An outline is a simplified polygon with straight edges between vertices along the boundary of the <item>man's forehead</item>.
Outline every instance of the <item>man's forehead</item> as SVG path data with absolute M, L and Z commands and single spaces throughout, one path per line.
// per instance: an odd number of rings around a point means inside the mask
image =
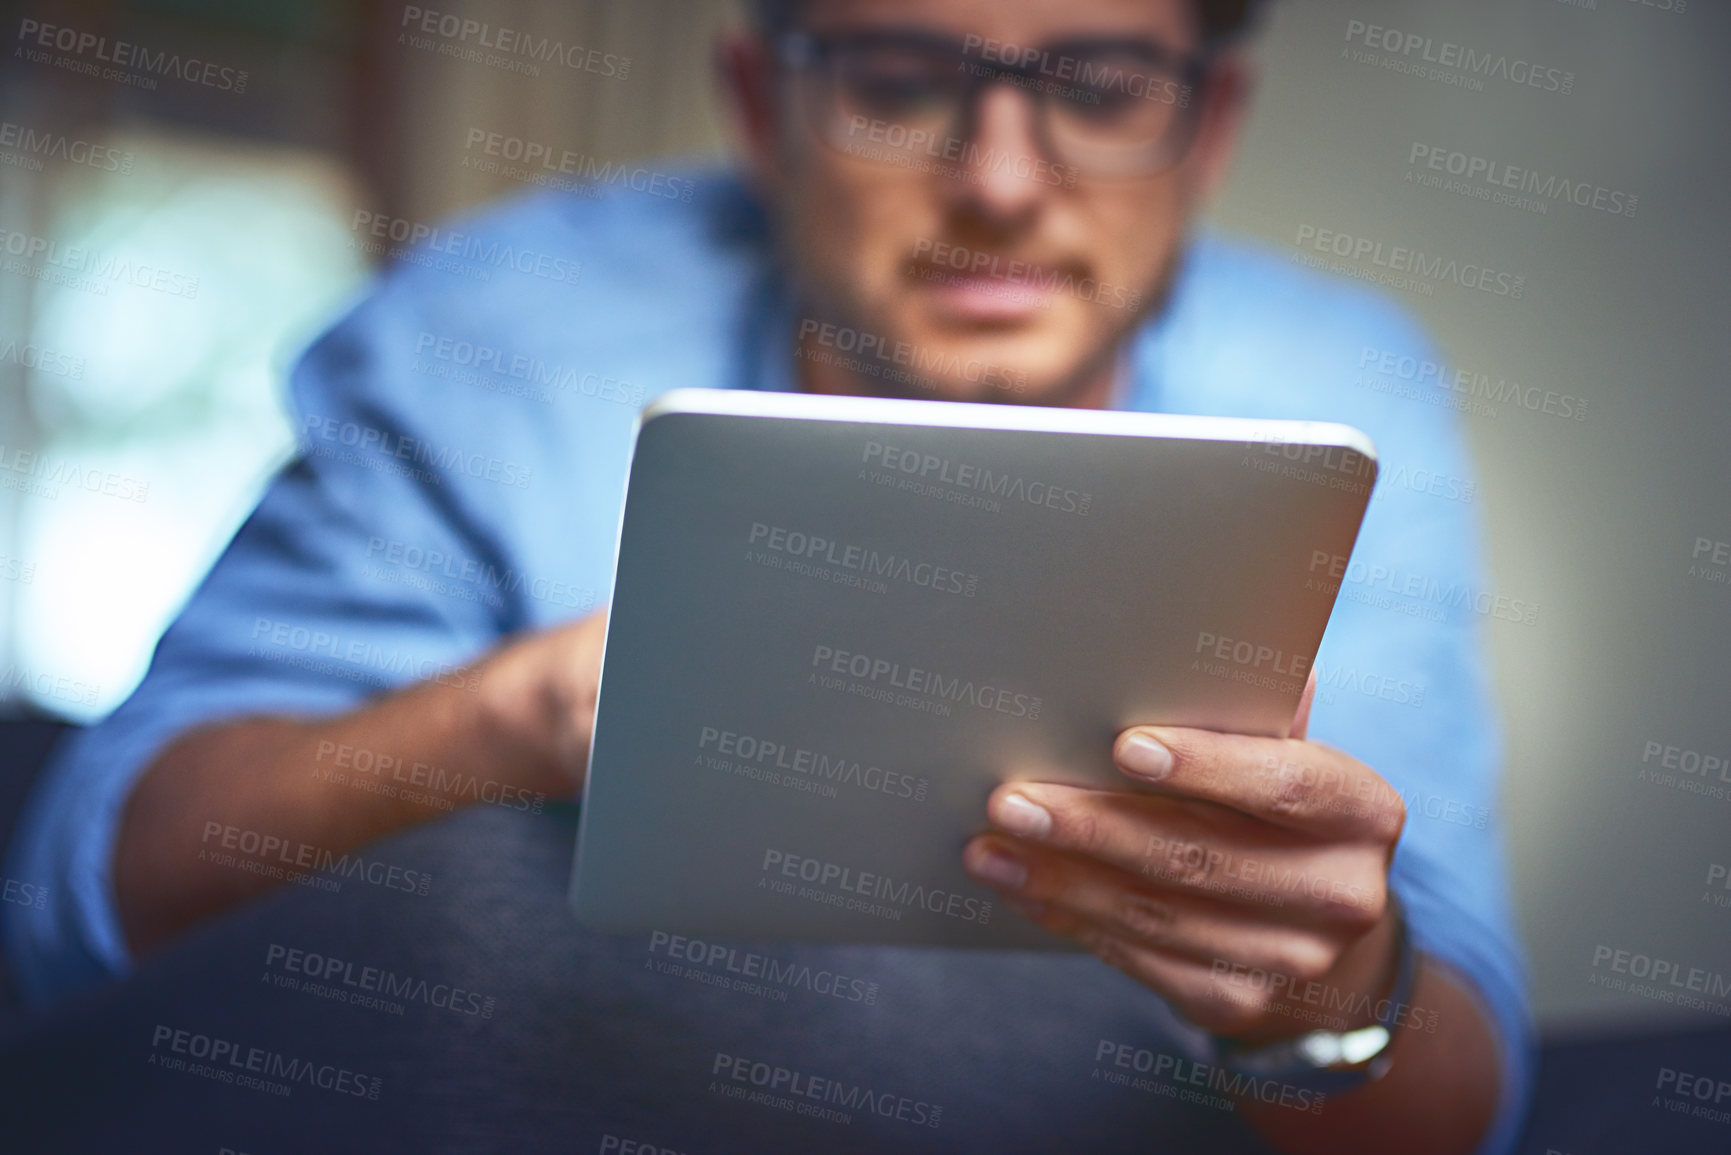
M 804 0 L 800 7 L 803 23 L 812 28 L 869 25 L 917 26 L 953 32 L 959 36 L 972 34 L 1025 45 L 1093 36 L 1144 36 L 1178 44 L 1196 39 L 1193 0 L 1008 0 Z

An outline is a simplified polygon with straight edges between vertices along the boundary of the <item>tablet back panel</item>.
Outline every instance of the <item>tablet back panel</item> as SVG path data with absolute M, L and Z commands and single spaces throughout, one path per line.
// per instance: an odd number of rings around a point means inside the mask
M 572 894 L 580 921 L 600 930 L 938 945 L 1059 946 L 965 875 L 959 858 L 995 785 L 1018 778 L 1131 789 L 1109 758 L 1115 734 L 1133 723 L 1163 723 L 1277 736 L 1287 732 L 1329 613 L 1375 479 L 1374 450 L 1347 426 L 691 390 L 672 392 L 645 412 L 630 471 Z

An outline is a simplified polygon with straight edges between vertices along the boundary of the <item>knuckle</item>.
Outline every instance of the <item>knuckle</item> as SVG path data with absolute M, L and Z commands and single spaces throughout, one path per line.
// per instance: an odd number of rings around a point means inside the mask
M 1269 811 L 1276 817 L 1293 817 L 1308 813 L 1314 805 L 1314 790 L 1292 763 L 1283 763 L 1280 772 L 1276 775 L 1268 802 Z
M 1026 875 L 1020 886 L 1013 890 L 1015 897 L 1024 902 L 1054 903 L 1063 901 L 1069 897 L 1069 880 L 1062 869 L 1039 854 L 1020 853 L 1017 857 L 1026 870 Z
M 1405 801 L 1391 786 L 1386 795 L 1386 800 L 1379 813 L 1381 822 L 1379 831 L 1382 841 L 1389 846 L 1395 845 L 1403 832 L 1407 818 L 1407 807 Z
M 1122 970 L 1129 970 L 1134 962 L 1126 944 L 1120 939 L 1097 929 L 1089 932 L 1086 944 L 1093 953 L 1106 964 Z
M 1174 869 L 1178 881 L 1183 885 L 1196 890 L 1206 890 L 1216 874 L 1217 855 L 1198 842 L 1184 845 L 1182 853 L 1178 855 Z
M 1282 943 L 1273 953 L 1270 969 L 1278 971 L 1300 982 L 1311 982 L 1325 977 L 1335 965 L 1337 953 L 1331 946 L 1319 940 L 1307 938 L 1295 938 Z
M 1197 1025 L 1210 1032 L 1228 1037 L 1249 1032 L 1263 1023 L 1269 1015 L 1269 1005 L 1266 995 L 1252 991 L 1226 990 L 1217 985 L 1210 990 L 1210 997 L 1202 1001 L 1200 1006 L 1190 1010 L 1189 1015 Z
M 1083 936 L 1083 921 L 1071 911 L 1057 903 L 1041 899 L 1034 899 L 1036 910 L 1031 916 L 1038 924 L 1051 933 L 1072 938 L 1085 947 L 1089 947 Z
M 1246 1025 L 1259 1025 L 1273 1015 L 1275 998 L 1269 993 L 1260 993 L 1244 1007 Z
M 1021 913 L 1056 935 L 1071 935 L 1075 930 L 1075 918 L 1062 907 L 1043 899 L 1032 899 L 1021 902 Z
M 1169 936 L 1174 916 L 1170 906 L 1146 895 L 1130 894 L 1119 903 L 1118 920 L 1131 934 L 1145 941 L 1156 943 L 1163 941 Z
M 1392 848 L 1399 840 L 1406 822 L 1407 810 L 1405 801 L 1395 788 L 1384 780 L 1377 778 L 1374 785 L 1354 808 L 1357 829 L 1361 831 L 1363 837 L 1384 849 Z
M 1076 807 L 1054 808 L 1054 822 L 1061 833 L 1063 840 L 1077 850 L 1087 853 L 1098 851 L 1103 847 L 1106 838 L 1104 825 L 1095 811 L 1089 807 Z
M 1216 981 L 1209 989 L 1209 1002 L 1216 1007 L 1216 1014 L 1257 1014 L 1261 1005 L 1262 995 L 1252 988 Z
M 1372 882 L 1349 884 L 1330 897 L 1329 913 L 1338 922 L 1355 931 L 1367 931 L 1383 919 L 1387 906 L 1387 891 L 1380 878 Z
M 1386 886 L 1379 883 L 1373 887 L 1365 889 L 1365 901 L 1359 909 L 1359 920 L 1364 929 L 1368 929 L 1380 923 L 1387 916 L 1389 905 L 1389 896 Z
M 1240 1030 L 1241 1013 L 1234 995 L 1211 991 L 1209 996 L 1195 1005 L 1182 1008 L 1185 1017 L 1196 1026 L 1209 1033 L 1229 1037 Z

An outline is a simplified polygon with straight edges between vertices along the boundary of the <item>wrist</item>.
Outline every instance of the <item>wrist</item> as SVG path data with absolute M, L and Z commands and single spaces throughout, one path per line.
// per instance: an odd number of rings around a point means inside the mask
M 1377 1009 L 1388 997 L 1398 981 L 1403 936 L 1402 915 L 1391 894 L 1382 916 L 1373 928 L 1344 951 L 1334 971 L 1325 978 L 1331 992 L 1342 1000 L 1344 1022 L 1337 1029 L 1347 1030 L 1372 1024 L 1377 1020 Z
M 1279 1078 L 1318 1093 L 1337 1094 L 1386 1075 L 1391 1063 L 1395 1028 L 1400 1025 L 1418 979 L 1419 957 L 1397 902 L 1391 897 L 1388 910 L 1377 929 L 1386 925 L 1392 937 L 1391 958 L 1383 961 L 1387 975 L 1379 974 L 1365 987 L 1330 986 L 1325 979 L 1304 988 L 1307 998 L 1311 987 L 1321 986 L 1324 998 L 1348 1014 L 1330 1016 L 1330 1024 L 1292 1035 L 1214 1039 L 1215 1060 L 1232 1071 L 1262 1077 Z M 1360 959 L 1355 965 L 1343 958 L 1344 981 L 1367 965 Z M 1364 952 L 1374 961 L 1378 947 L 1373 940 Z
M 1307 981 L 1286 983 L 1275 997 L 1268 1016 L 1261 1028 L 1239 1034 L 1235 1040 L 1251 1045 L 1299 1037 L 1313 1030 L 1348 1031 L 1374 1025 L 1378 1011 L 1397 982 L 1401 943 L 1401 916 L 1392 898 L 1377 924 L 1344 950 L 1333 968 L 1321 977 Z

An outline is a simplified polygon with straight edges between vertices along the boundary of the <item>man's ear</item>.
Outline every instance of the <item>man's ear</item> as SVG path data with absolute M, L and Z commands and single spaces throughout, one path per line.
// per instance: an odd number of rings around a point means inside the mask
M 782 112 L 779 99 L 778 72 L 771 47 L 752 31 L 734 29 L 723 32 L 717 39 L 715 53 L 716 82 L 724 105 L 728 108 L 738 150 L 746 162 L 747 173 L 760 193 L 773 194 L 781 182 Z
M 1196 175 L 1196 192 L 1199 199 L 1209 198 L 1218 190 L 1228 173 L 1255 84 L 1255 69 L 1241 49 L 1230 49 L 1217 60 L 1204 87 L 1197 134 L 1192 146 Z

